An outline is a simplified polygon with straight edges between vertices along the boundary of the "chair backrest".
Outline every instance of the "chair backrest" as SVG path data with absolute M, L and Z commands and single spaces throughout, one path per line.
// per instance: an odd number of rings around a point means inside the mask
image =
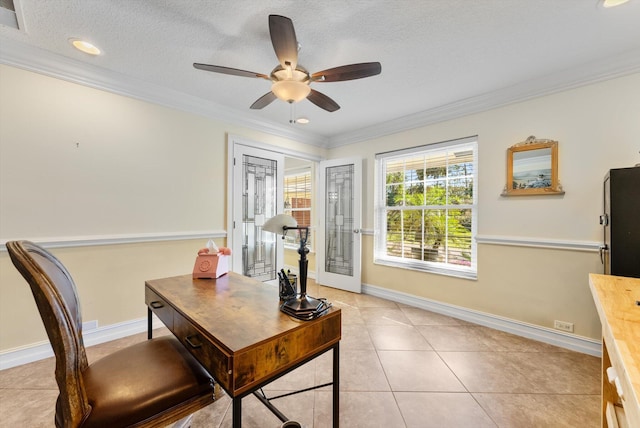
M 44 249 L 29 241 L 13 241 L 5 243 L 14 265 L 30 285 L 35 300 L 56 358 L 56 367 L 55 374 L 60 394 L 57 404 L 61 413 L 55 416 L 71 426 L 78 426 L 91 410 L 84 388 L 82 373 L 88 366 L 82 335 L 82 325 L 80 307 L 75 285 L 69 273 L 59 260 Z

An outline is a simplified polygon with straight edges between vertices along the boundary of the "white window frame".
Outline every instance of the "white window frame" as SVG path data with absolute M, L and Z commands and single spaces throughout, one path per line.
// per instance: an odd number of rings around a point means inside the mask
M 471 279 L 477 279 L 477 246 L 475 238 L 477 234 L 477 215 L 478 187 L 477 183 L 478 171 L 478 153 L 477 136 L 476 136 L 376 154 L 375 171 L 375 188 L 374 243 L 374 264 L 391 266 Z M 423 209 L 445 209 L 449 207 L 457 209 L 471 209 L 472 226 L 471 231 L 471 261 L 470 266 L 457 265 L 452 263 L 433 261 L 427 261 L 395 256 L 387 254 L 387 197 L 386 166 L 388 161 L 405 159 L 428 153 L 467 151 L 473 150 L 473 168 L 472 181 L 473 191 L 471 204 L 459 205 L 442 205 L 424 206 Z M 403 210 L 405 206 L 389 208 L 389 210 Z M 417 207 L 409 206 L 405 209 L 414 209 Z

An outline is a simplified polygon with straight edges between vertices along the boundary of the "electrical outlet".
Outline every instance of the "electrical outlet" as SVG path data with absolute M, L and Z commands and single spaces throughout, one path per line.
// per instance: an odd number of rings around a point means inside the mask
M 563 321 L 555 320 L 554 323 L 554 328 L 560 330 L 568 332 L 573 332 L 574 330 L 574 324 L 572 323 Z

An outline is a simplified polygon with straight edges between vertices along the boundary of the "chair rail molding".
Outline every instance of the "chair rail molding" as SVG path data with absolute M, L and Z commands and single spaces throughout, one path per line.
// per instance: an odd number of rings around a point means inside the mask
M 505 245 L 510 246 L 533 247 L 553 249 L 559 249 L 579 251 L 599 251 L 601 243 L 593 241 L 584 241 L 562 240 L 546 238 L 509 236 L 493 235 L 476 235 L 475 240 L 479 244 Z
M 109 245 L 151 242 L 199 239 L 226 238 L 226 231 L 222 230 L 213 230 L 209 231 L 164 232 L 156 233 L 145 233 L 113 235 L 91 235 L 60 237 L 40 237 L 8 239 L 0 238 L 0 252 L 6 252 L 6 242 L 14 240 L 29 240 L 45 248 L 54 248 L 77 247 Z

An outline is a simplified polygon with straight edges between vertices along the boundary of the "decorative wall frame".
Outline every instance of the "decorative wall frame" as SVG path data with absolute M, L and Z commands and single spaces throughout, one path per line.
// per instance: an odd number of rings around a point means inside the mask
M 509 147 L 507 151 L 507 181 L 501 196 L 553 195 L 561 195 L 565 193 L 558 179 L 558 142 L 546 139 L 536 139 L 535 136 L 530 136 L 525 141 Z

